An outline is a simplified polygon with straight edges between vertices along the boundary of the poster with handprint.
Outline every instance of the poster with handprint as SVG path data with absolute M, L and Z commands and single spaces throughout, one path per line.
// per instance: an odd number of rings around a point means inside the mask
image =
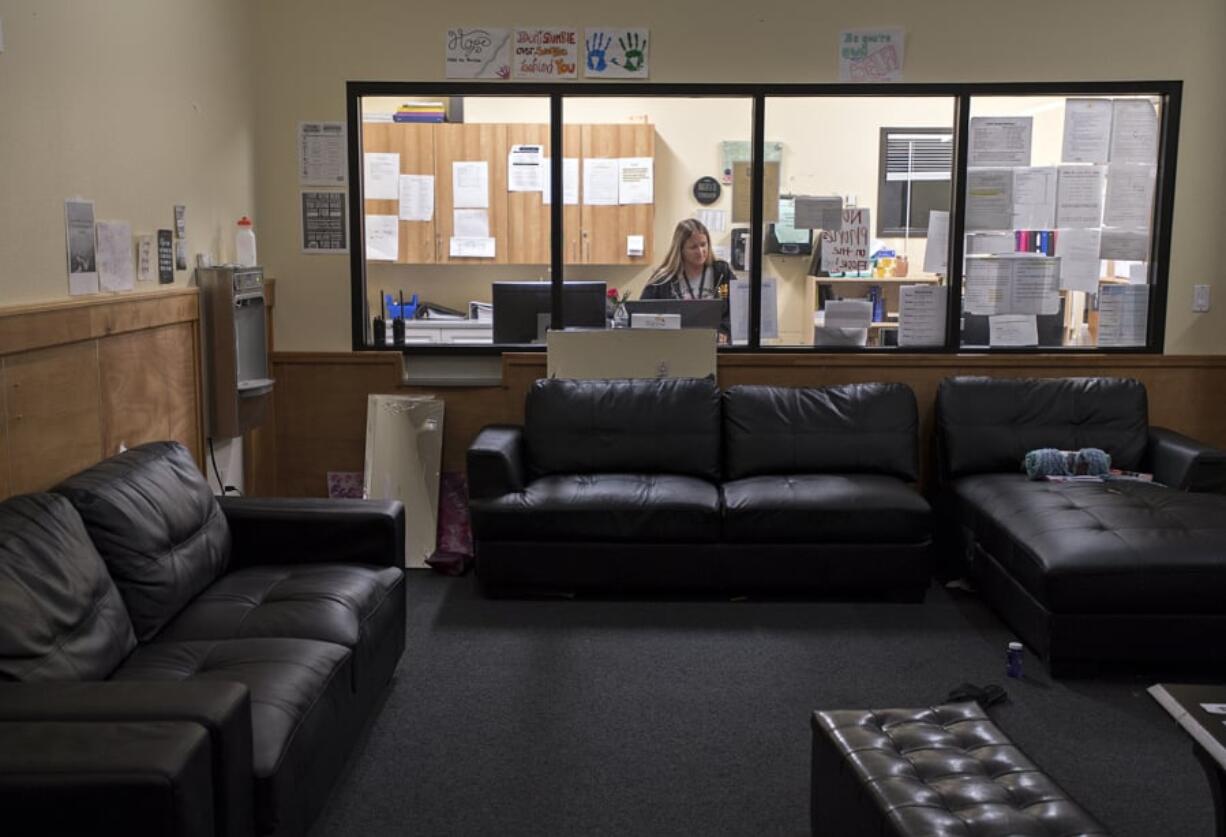
M 597 29 L 586 29 L 584 42 L 586 53 L 584 65 L 584 76 L 591 78 L 648 78 L 648 30 L 636 28 L 601 28 Z
M 511 77 L 511 30 L 490 28 L 448 28 L 445 39 L 445 77 L 467 79 L 475 78 L 504 80 Z

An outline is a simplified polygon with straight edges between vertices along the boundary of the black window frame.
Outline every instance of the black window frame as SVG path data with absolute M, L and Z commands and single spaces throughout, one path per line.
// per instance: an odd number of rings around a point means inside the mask
M 362 155 L 361 99 L 365 97 L 480 96 L 549 97 L 551 148 L 563 148 L 563 100 L 569 97 L 681 97 L 746 98 L 752 101 L 751 149 L 752 153 L 748 335 L 747 344 L 719 347 L 720 354 L 960 354 L 962 270 L 950 270 L 944 279 L 948 289 L 945 345 L 917 347 L 843 347 L 799 345 L 761 345 L 760 313 L 764 238 L 763 218 L 765 114 L 768 99 L 819 97 L 941 97 L 954 99 L 954 163 L 951 175 L 952 200 L 947 259 L 950 266 L 963 264 L 965 190 L 971 98 L 998 96 L 1151 96 L 1160 98 L 1159 143 L 1150 244 L 1151 293 L 1145 346 L 1134 347 L 975 347 L 973 354 L 1162 354 L 1164 342 L 1182 80 L 1152 81 L 832 84 L 580 83 L 426 82 L 348 81 L 346 87 L 349 183 L 349 212 L 352 349 L 356 351 L 389 351 L 389 347 L 373 345 L 368 337 L 371 322 L 367 312 Z M 562 328 L 563 235 L 563 154 L 551 154 L 551 236 L 552 328 Z M 508 351 L 545 351 L 544 346 L 436 344 L 395 347 L 404 354 L 499 355 Z

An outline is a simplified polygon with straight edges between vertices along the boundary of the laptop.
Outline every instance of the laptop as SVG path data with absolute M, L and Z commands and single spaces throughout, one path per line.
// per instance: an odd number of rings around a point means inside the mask
M 632 300 L 624 303 L 628 314 L 680 314 L 682 328 L 700 328 L 719 329 L 723 318 L 726 302 L 720 299 L 682 300 L 670 299 L 652 300 Z

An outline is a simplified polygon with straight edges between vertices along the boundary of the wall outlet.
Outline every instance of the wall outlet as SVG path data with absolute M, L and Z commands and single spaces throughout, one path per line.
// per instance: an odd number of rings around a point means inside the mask
M 1210 286 L 1206 284 L 1196 284 L 1194 288 L 1192 311 L 1198 313 L 1208 312 L 1210 309 Z

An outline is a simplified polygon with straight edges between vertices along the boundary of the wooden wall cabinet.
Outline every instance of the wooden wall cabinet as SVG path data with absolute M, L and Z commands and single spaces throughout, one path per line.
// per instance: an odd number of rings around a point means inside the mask
M 394 123 L 363 123 L 362 132 L 363 152 L 398 152 L 401 174 L 433 174 L 436 182 L 433 221 L 399 221 L 398 264 L 520 264 L 547 265 L 550 260 L 550 231 L 551 209 L 539 192 L 507 192 L 508 155 L 513 145 L 540 144 L 550 158 L 549 125 L 524 123 L 424 124 Z M 566 264 L 645 265 L 652 263 L 654 204 L 590 206 L 581 203 L 564 206 L 563 257 Z M 450 239 L 453 233 L 452 163 L 481 160 L 488 162 L 490 235 L 496 239 L 494 259 L 450 257 Z M 580 159 L 580 179 L 585 158 L 654 157 L 655 131 L 651 124 L 621 125 L 568 125 L 564 127 L 564 157 Z M 366 214 L 398 214 L 397 201 L 365 200 Z M 643 256 L 627 256 L 627 236 L 640 234 L 644 239 Z

